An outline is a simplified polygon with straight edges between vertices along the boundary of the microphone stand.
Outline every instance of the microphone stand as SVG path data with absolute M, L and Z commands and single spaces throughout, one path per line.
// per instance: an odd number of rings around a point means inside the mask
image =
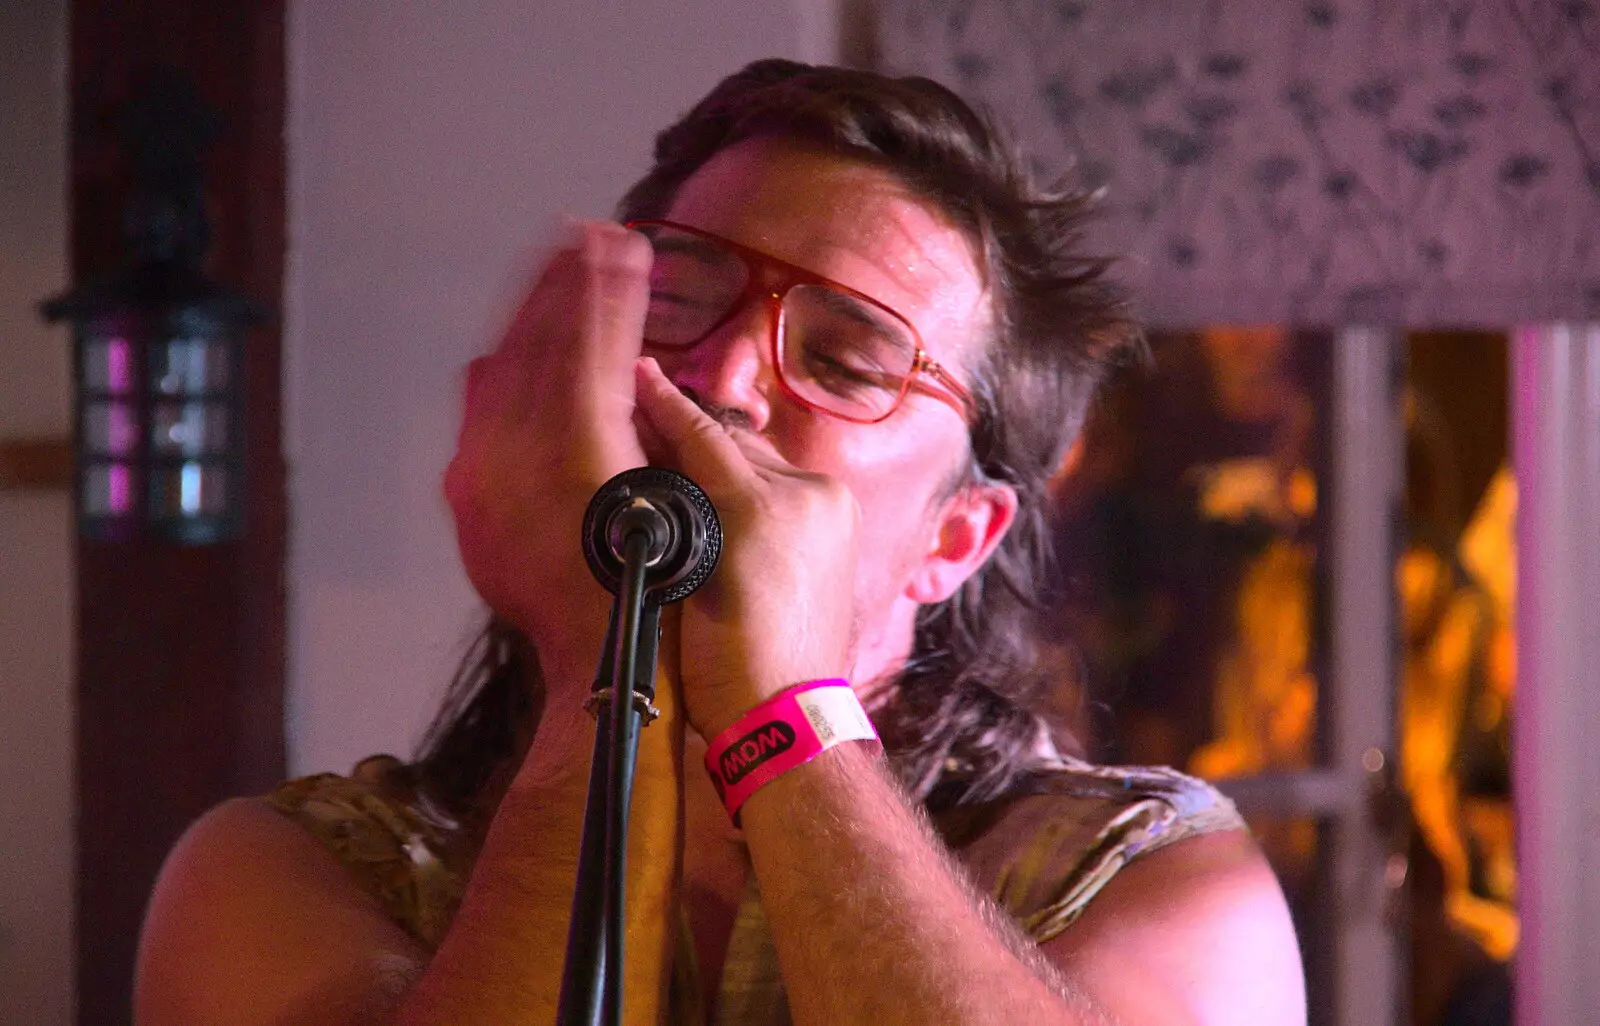
M 559 1026 L 614 1026 L 621 1023 L 624 965 L 626 843 L 640 729 L 658 714 L 653 704 L 662 603 L 680 600 L 706 580 L 720 555 L 720 528 L 712 505 L 696 485 L 681 475 L 654 468 L 641 468 L 616 476 L 597 493 L 584 519 L 585 552 L 594 573 L 614 594 L 605 649 L 587 705 L 596 713 L 597 725 L 557 1019 Z
M 653 709 L 660 606 L 644 604 L 644 566 L 649 540 L 641 531 L 627 536 L 622 583 L 613 605 L 605 653 L 590 697 L 598 716 L 558 1016 L 560 1026 L 593 1026 L 620 1022 L 624 957 L 624 895 L 627 829 L 640 730 L 646 709 Z M 618 694 L 631 695 L 629 701 L 615 701 Z

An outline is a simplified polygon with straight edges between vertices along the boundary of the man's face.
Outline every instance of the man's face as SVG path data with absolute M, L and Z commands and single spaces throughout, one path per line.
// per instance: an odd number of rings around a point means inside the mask
M 851 423 L 809 408 L 783 392 L 771 364 L 769 311 L 762 303 L 750 303 L 696 347 L 683 353 L 653 352 L 670 378 L 713 411 L 732 411 L 731 421 L 749 427 L 793 465 L 838 479 L 852 490 L 861 510 L 860 558 L 855 589 L 859 681 L 903 654 L 917 605 L 946 597 L 952 575 L 965 576 L 977 567 L 950 568 L 949 486 L 970 458 L 967 427 L 953 405 L 915 387 L 892 415 L 877 424 Z M 724 237 L 857 289 L 898 312 L 916 328 L 929 355 L 968 387 L 988 329 L 989 306 L 967 237 L 884 170 L 785 142 L 753 139 L 721 151 L 682 185 L 666 217 Z M 930 560 L 941 569 L 930 576 Z

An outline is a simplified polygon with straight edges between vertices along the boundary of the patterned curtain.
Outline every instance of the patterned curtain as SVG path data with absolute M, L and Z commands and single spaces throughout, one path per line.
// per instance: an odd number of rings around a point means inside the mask
M 1128 257 L 1122 269 L 1150 323 L 1173 326 L 1213 323 L 1383 323 L 1439 327 L 1600 318 L 1600 0 L 877 0 L 876 47 L 884 70 L 929 75 L 982 104 L 1011 127 L 1040 170 L 1106 189 L 1102 217 L 1090 237 L 1099 250 Z

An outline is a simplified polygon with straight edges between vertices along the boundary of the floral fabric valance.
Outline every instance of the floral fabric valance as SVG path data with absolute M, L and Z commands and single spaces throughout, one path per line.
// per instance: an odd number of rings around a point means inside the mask
M 1099 250 L 1128 256 L 1122 270 L 1149 321 L 1166 325 L 1235 322 L 1322 324 L 1369 322 L 1443 327 L 1600 317 L 1600 0 L 877 0 L 876 44 L 884 70 L 930 75 L 983 104 L 1012 128 L 1041 169 L 1057 174 L 1072 165 L 1083 184 L 1106 187 L 1103 217 L 1090 236 Z

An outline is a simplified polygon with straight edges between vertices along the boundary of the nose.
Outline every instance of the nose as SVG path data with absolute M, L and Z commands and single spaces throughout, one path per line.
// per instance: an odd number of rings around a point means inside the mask
M 778 383 L 772 360 L 771 333 L 776 329 L 777 303 L 766 296 L 758 296 L 746 301 L 731 317 L 693 348 L 658 359 L 670 380 L 707 409 L 722 417 L 730 416 L 751 430 L 760 431 L 769 423 Z

